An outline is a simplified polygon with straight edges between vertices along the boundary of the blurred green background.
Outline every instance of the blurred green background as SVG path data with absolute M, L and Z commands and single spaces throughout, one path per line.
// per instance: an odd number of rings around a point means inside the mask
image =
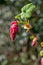
M 42 50 L 43 48 L 41 48 L 40 43 L 42 40 L 43 42 L 43 0 L 0 0 L 0 65 L 40 65 L 40 58 L 41 58 L 39 54 L 40 50 Z M 33 30 L 34 34 L 36 34 L 39 40 L 39 43 L 34 47 L 31 46 L 31 44 L 32 40 L 30 40 L 30 36 L 31 34 L 26 32 L 26 30 L 25 30 L 20 26 L 19 30 L 20 28 L 19 32 L 16 37 L 15 41 L 13 41 L 10 39 L 9 30 L 11 24 L 10 23 L 10 22 L 16 20 L 14 19 L 15 15 L 19 14 L 21 12 L 21 8 L 25 5 L 29 3 L 32 3 L 36 5 L 36 9 L 31 18 L 29 19 L 31 24 L 33 27 L 32 32 Z

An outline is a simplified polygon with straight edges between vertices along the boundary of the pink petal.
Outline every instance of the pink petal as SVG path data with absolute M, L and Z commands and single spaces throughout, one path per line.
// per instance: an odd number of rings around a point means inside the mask
M 41 65 L 43 65 L 43 58 L 41 58 Z

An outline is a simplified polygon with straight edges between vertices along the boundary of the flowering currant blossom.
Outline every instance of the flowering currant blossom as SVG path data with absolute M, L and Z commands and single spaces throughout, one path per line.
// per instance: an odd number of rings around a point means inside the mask
M 43 58 L 41 58 L 41 65 L 43 65 Z
M 16 36 L 16 35 L 18 32 L 18 22 L 16 21 L 12 21 L 11 23 L 12 25 L 10 27 L 10 36 L 12 40 L 14 40 Z
M 32 42 L 32 46 L 34 46 L 37 42 L 37 38 L 35 37 Z

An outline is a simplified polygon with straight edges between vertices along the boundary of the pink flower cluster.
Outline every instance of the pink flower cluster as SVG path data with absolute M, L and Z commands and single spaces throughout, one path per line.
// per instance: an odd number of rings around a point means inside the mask
M 10 31 L 10 36 L 12 40 L 14 40 L 16 36 L 16 33 L 17 35 L 19 28 L 18 30 L 18 26 L 17 21 L 13 21 L 11 22 Z

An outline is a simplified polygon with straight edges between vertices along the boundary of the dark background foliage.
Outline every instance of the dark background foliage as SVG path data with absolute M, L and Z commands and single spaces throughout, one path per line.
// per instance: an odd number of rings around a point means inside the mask
M 42 50 L 43 48 L 41 48 L 40 43 L 42 40 L 43 42 L 43 0 L 0 0 L 0 65 L 40 65 L 40 58 L 41 58 L 39 54 L 40 50 Z M 16 19 L 14 19 L 15 15 L 19 14 L 21 12 L 21 8 L 25 5 L 31 2 L 36 5 L 36 9 L 32 16 L 29 20 L 30 20 L 30 23 L 33 27 L 32 32 L 37 35 L 38 39 L 39 39 L 39 43 L 34 47 L 31 46 L 32 39 L 31 41 L 30 39 L 30 35 L 32 35 L 28 32 L 27 34 L 26 30 L 24 30 L 20 25 L 20 29 L 19 32 L 16 37 L 15 41 L 13 41 L 10 39 L 9 30 L 11 24 L 9 23 L 14 20 Z

